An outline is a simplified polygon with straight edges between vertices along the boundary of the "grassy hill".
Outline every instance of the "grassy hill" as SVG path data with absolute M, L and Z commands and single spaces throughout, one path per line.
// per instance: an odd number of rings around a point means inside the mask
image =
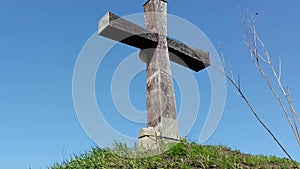
M 183 141 L 176 145 L 172 144 L 166 145 L 167 149 L 164 153 L 153 156 L 147 156 L 149 152 L 147 152 L 135 149 L 129 149 L 125 144 L 116 144 L 113 149 L 106 149 L 94 148 L 88 153 L 73 157 L 70 161 L 66 161 L 61 164 L 56 164 L 51 167 L 53 169 L 94 169 L 107 168 L 140 169 L 144 168 L 151 169 L 169 168 L 184 169 L 209 168 L 222 168 L 226 169 L 247 168 L 287 168 L 285 169 L 297 168 L 293 162 L 287 159 L 278 158 L 273 156 L 265 156 L 261 155 L 255 156 L 247 154 L 244 154 L 237 150 L 231 150 L 230 148 L 223 146 L 204 146 L 193 143 L 188 143 L 187 141 Z M 300 167 L 299 162 L 297 167 Z

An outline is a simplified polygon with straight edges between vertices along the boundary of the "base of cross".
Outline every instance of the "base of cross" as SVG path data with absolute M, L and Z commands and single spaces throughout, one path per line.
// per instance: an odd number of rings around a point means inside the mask
M 178 138 L 173 138 L 167 137 L 160 135 L 160 133 L 156 131 L 156 129 L 152 127 L 147 127 L 149 128 L 142 128 L 139 133 L 138 142 L 139 147 L 143 149 L 151 150 L 155 150 L 158 149 L 161 143 L 166 144 L 166 143 L 175 142 L 180 142 L 180 139 Z

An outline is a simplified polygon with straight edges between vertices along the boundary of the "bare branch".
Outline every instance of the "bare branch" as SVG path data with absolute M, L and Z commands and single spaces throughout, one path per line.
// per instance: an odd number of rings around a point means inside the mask
M 259 36 L 256 31 L 256 19 L 258 18 L 252 18 L 252 25 L 249 25 L 249 36 L 247 37 L 251 36 L 252 41 L 248 41 L 247 47 L 249 48 L 251 58 L 254 59 L 255 65 L 265 80 L 269 88 L 278 102 L 282 109 L 288 122 L 297 141 L 298 145 L 300 145 L 300 140 L 297 121 L 298 119 L 298 124 L 300 121 L 299 116 L 294 109 L 291 101 L 289 93 L 284 89 L 281 83 L 281 61 L 280 59 L 279 66 L 279 75 L 277 74 L 271 61 L 271 58 L 268 51 L 265 46 L 262 40 Z M 275 90 L 269 78 L 269 75 L 266 74 L 262 67 L 260 63 L 260 61 L 262 61 L 268 65 L 278 85 L 279 89 L 284 96 L 290 109 L 290 112 L 287 111 L 283 102 Z M 258 51 L 258 43 L 262 49 L 263 56 L 260 55 Z
M 284 89 L 281 82 L 282 71 L 282 67 L 281 58 L 279 58 L 279 68 L 277 73 L 271 61 L 271 57 L 266 47 L 262 40 L 257 33 L 256 26 L 257 18 L 257 14 L 254 18 L 253 15 L 250 21 L 243 20 L 245 27 L 244 42 L 248 49 L 251 59 L 259 72 L 265 81 L 268 87 L 273 95 L 276 99 L 280 106 L 291 129 L 291 130 L 297 141 L 298 145 L 300 145 L 300 140 L 298 126 L 300 122 L 299 116 L 296 112 L 294 108 L 290 97 L 290 93 L 289 89 Z M 261 125 L 271 136 L 277 144 L 283 151 L 294 163 L 297 169 L 297 164 L 279 141 L 273 133 L 261 119 L 256 112 L 244 94 L 241 87 L 241 81 L 239 73 L 236 82 L 230 65 L 229 75 L 227 71 L 216 69 L 219 72 L 226 77 L 226 78 L 232 85 L 236 92 L 245 102 L 255 117 Z M 267 64 L 270 71 L 265 71 L 263 66 L 260 64 Z M 277 84 L 278 88 L 273 86 L 275 84 L 271 82 L 274 79 L 276 79 L 275 85 Z M 286 106 L 290 108 L 290 111 L 287 110 Z M 285 99 L 282 99 L 281 95 L 283 95 Z M 270 72 L 271 76 L 267 73 Z M 286 100 L 286 102 L 283 101 Z
M 279 64 L 278 68 L 279 72 L 279 76 L 278 77 L 279 81 L 281 81 L 281 74 L 282 68 L 281 57 L 279 55 Z
M 297 164 L 296 163 L 290 155 L 277 138 L 273 133 L 261 119 L 256 112 L 250 103 L 247 98 L 244 94 L 242 90 L 237 83 L 235 83 L 234 79 L 233 79 L 225 72 L 221 70 L 220 70 L 214 66 L 212 67 L 227 78 L 227 79 L 233 86 L 240 95 L 247 105 L 251 111 L 251 112 L 255 117 L 258 121 L 263 127 L 271 136 L 277 144 L 283 151 L 294 164 L 297 168 Z

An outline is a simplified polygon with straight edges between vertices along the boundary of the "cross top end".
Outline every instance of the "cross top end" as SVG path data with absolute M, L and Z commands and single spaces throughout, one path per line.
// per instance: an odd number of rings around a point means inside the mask
M 150 1 L 156 1 L 154 0 L 146 0 L 148 1 L 144 3 L 146 4 L 142 5 L 144 6 Z M 159 0 L 157 1 L 162 1 L 166 3 L 167 3 L 167 0 Z

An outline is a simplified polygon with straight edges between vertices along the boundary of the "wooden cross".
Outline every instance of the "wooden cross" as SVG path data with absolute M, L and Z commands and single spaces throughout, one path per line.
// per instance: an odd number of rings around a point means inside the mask
M 144 5 L 144 16 L 146 28 L 141 27 L 129 21 L 125 20 L 110 12 L 107 13 L 99 22 L 98 34 L 107 38 L 118 41 L 131 46 L 141 49 L 140 56 L 147 63 L 146 74 L 147 81 L 146 86 L 146 92 L 147 122 L 148 128 L 154 129 L 155 133 L 145 129 L 144 132 L 140 133 L 140 138 L 145 137 L 158 137 L 171 140 L 175 140 L 179 138 L 178 125 L 176 114 L 176 107 L 174 91 L 172 81 L 172 76 L 170 66 L 170 60 L 191 69 L 195 71 L 199 71 L 209 66 L 210 64 L 210 60 L 209 53 L 192 47 L 167 37 L 167 0 L 148 0 Z

